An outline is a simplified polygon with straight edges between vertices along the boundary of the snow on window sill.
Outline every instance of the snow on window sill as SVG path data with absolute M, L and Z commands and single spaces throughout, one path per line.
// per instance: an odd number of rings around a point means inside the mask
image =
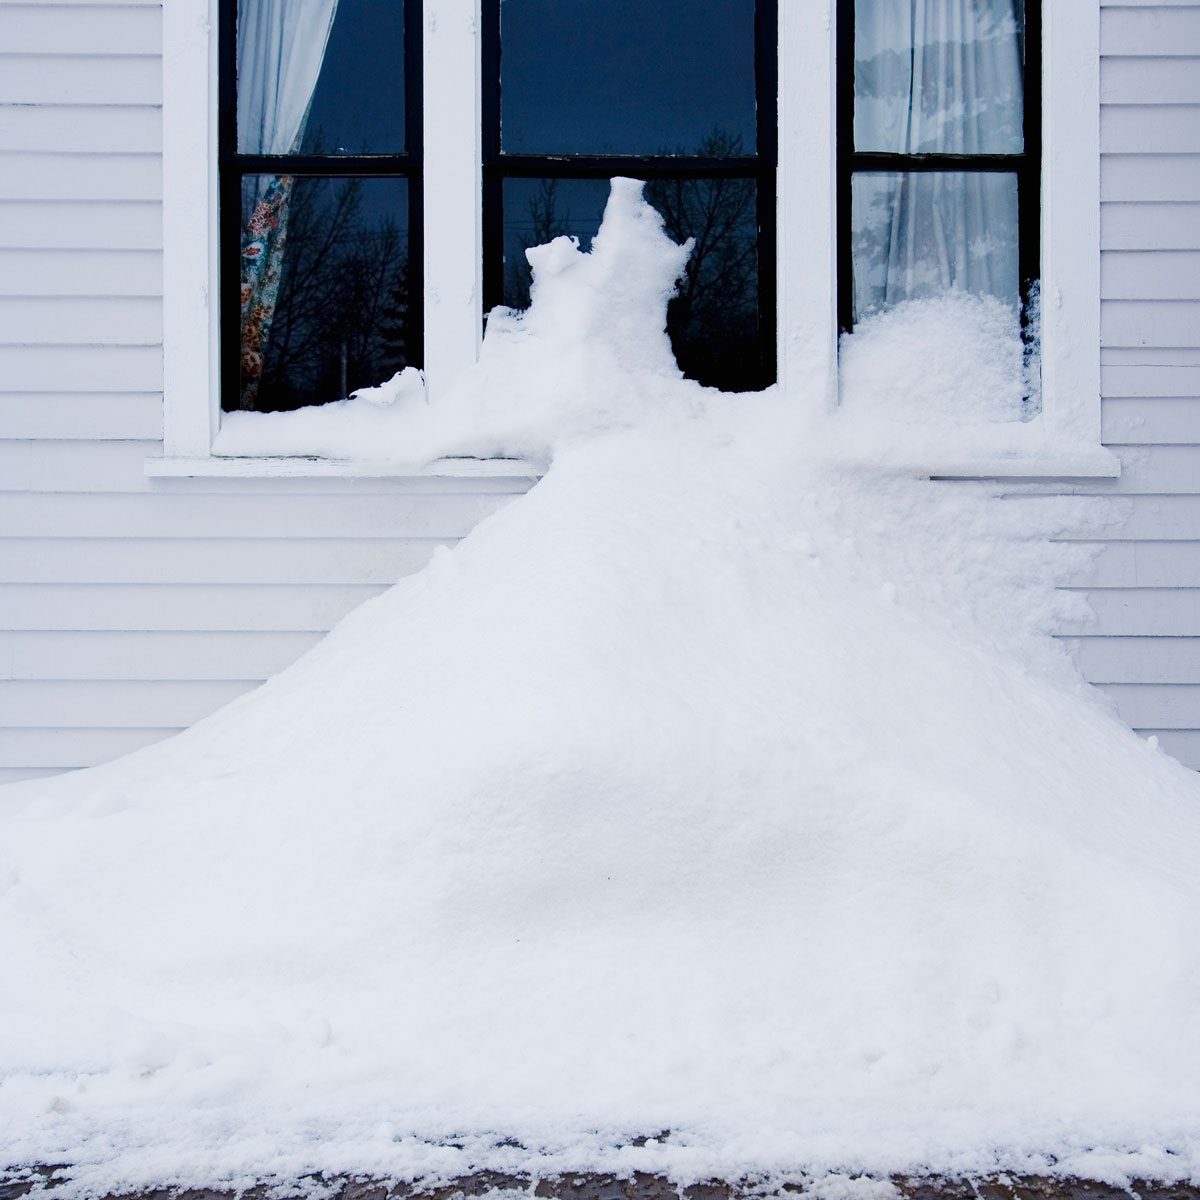
M 535 480 L 544 473 L 544 469 L 528 461 L 516 459 L 444 458 L 422 467 L 393 462 L 297 456 L 269 456 L 235 457 L 207 456 L 203 457 L 150 457 L 145 462 L 145 474 L 153 478 L 300 478 L 304 477 L 367 478 L 478 478 Z

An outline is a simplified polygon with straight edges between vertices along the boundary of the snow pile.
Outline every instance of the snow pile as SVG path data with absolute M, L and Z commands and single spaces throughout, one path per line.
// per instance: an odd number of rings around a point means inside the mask
M 1062 614 L 1051 584 L 1069 552 L 1046 535 L 1081 516 L 1073 501 L 1003 503 L 989 489 L 939 485 L 838 467 L 813 441 L 792 397 L 724 397 L 678 379 L 655 338 L 591 336 L 642 302 L 662 331 L 669 248 L 631 187 L 616 191 L 593 263 L 560 244 L 541 253 L 534 311 L 508 322 L 470 404 L 508 451 L 550 437 L 556 395 L 562 430 L 547 477 L 419 574 L 359 609 L 291 669 L 178 738 L 104 768 L 0 792 L 0 956 L 11 984 L 0 993 L 0 1162 L 72 1162 L 85 1190 L 348 1171 L 408 1177 L 479 1169 L 664 1171 L 681 1181 L 760 1172 L 1033 1169 L 1123 1177 L 1200 1174 L 1200 782 L 1124 728 L 1084 688 L 1045 632 Z M 501 422 L 527 371 L 528 424 L 506 437 Z M 618 278 L 644 255 L 656 264 L 651 283 Z
M 247 456 L 310 455 L 337 459 L 365 457 L 381 458 L 404 457 L 406 418 L 409 410 L 426 402 L 422 372 L 408 366 L 380 385 L 356 390 L 349 398 L 318 406 L 304 407 L 291 411 L 265 413 L 240 411 L 222 413 L 220 430 L 214 440 L 213 453 L 220 456 Z

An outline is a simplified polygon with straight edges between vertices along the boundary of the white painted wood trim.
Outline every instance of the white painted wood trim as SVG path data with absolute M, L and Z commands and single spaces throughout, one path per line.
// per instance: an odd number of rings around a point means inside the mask
M 425 301 L 424 370 L 428 395 L 432 400 L 445 394 L 457 376 L 477 359 L 482 335 L 481 17 L 479 0 L 425 0 L 423 66 L 424 144 L 424 297 Z
M 777 353 L 779 386 L 799 402 L 833 407 L 837 393 L 836 244 L 836 73 L 835 0 L 781 0 L 779 7 L 777 225 Z
M 536 480 L 543 475 L 545 469 L 525 460 L 509 459 L 443 458 L 421 467 L 384 461 L 326 459 L 314 457 L 224 457 L 206 455 L 191 457 L 150 457 L 145 460 L 145 475 L 155 478 L 297 478 L 343 477 L 388 479 L 473 478 Z
M 1100 343 L 1100 6 L 1098 0 L 1058 0 L 1043 7 L 1043 146 L 1041 247 L 1043 419 L 1053 436 L 1075 438 L 1082 446 L 1099 444 L 1101 434 Z
M 219 419 L 216 266 L 217 226 L 216 181 L 216 36 L 212 0 L 171 0 L 163 6 L 163 370 L 163 428 L 165 453 L 172 455 L 208 455 Z

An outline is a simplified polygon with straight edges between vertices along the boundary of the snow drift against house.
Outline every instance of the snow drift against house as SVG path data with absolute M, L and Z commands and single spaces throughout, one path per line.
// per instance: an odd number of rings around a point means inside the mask
M 431 454 L 476 430 L 474 449 L 513 451 L 550 438 L 555 462 L 544 480 L 423 571 L 357 611 L 292 668 L 179 738 L 102 769 L 6 790 L 0 838 L 0 1161 L 74 1163 L 87 1190 L 336 1171 L 406 1175 L 473 1170 L 661 1169 L 681 1180 L 756 1172 L 1041 1169 L 1108 1175 L 1200 1173 L 1200 783 L 1120 725 L 1080 682 L 1046 634 L 1064 602 L 1050 586 L 1067 550 L 1043 536 L 1076 512 L 831 465 L 791 396 L 721 396 L 680 379 L 663 335 L 665 301 L 683 260 L 631 182 L 618 183 L 590 255 L 561 239 L 536 252 L 533 310 L 493 318 L 484 360 L 440 428 L 418 428 Z

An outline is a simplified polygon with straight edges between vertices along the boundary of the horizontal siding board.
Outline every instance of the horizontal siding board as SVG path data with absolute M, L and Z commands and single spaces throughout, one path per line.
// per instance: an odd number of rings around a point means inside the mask
M 1200 398 L 1200 365 L 1129 365 L 1108 363 L 1101 366 L 1101 388 L 1103 397 L 1179 397 Z
M 9 585 L 0 586 L 0 628 L 12 630 L 100 630 L 325 631 L 364 601 L 384 590 L 381 586 L 167 585 Z
M 1200 445 L 1156 445 L 1133 447 L 1111 446 L 1123 463 L 1121 478 L 1109 486 L 1117 494 L 1160 495 L 1167 494 L 1186 495 L 1200 492 Z
M 1140 444 L 1200 444 L 1200 400 L 1176 397 L 1113 397 L 1104 400 L 1102 406 L 1102 438 L 1107 443 Z
M 1109 105 L 1102 106 L 1100 115 L 1101 153 L 1145 154 L 1181 152 L 1200 152 L 1200 105 Z
M 24 105 L 0 105 L 0 151 L 44 152 L 48 150 L 94 155 L 116 153 L 160 153 L 162 148 L 162 115 L 160 107 L 145 105 Z
M 1200 250 L 1200 203 L 1156 203 L 1118 202 L 1101 205 L 1101 244 L 1104 251 L 1123 250 Z M 1200 111 L 1196 121 L 1200 127 Z
M 0 51 L 0 104 L 162 105 L 162 65 L 159 56 L 129 54 L 98 56 L 87 56 L 54 54 L 13 54 Z
M 0 201 L 0 249 L 25 250 L 162 250 L 162 209 L 159 201 L 10 201 Z
M 160 393 L 108 394 L 73 393 L 69 394 L 0 394 L 0 438 L 25 439 L 60 439 L 139 440 L 162 439 L 162 398 Z
M 1192 683 L 1200 681 L 1200 637 L 1187 638 L 1086 637 L 1069 640 L 1067 644 L 1080 668 L 1089 680 L 1098 684 L 1122 683 Z
M 1200 728 L 1200 684 L 1111 684 L 1104 688 L 1104 693 L 1113 700 L 1119 714 L 1126 723 L 1135 728 L 1172 729 L 1190 730 Z
M 162 303 L 158 297 L 95 296 L 79 297 L 57 296 L 49 297 L 0 295 L 0 343 L 66 344 L 160 345 L 162 341 Z
M 160 297 L 162 293 L 162 252 L 157 250 L 118 250 L 40 249 L 36 250 L 0 250 L 0 295 L 16 297 L 52 296 L 87 296 L 103 298 L 122 296 Z
M 1178 154 L 1107 154 L 1101 158 L 1101 201 L 1200 202 L 1200 154 Z
M 159 55 L 162 49 L 161 12 L 148 6 L 23 3 L 9 1 L 0 5 L 0 44 L 8 54 L 41 54 L 91 56 L 116 55 Z
M 323 632 L 200 632 L 29 631 L 0 633 L 0 678 L 39 680 L 265 680 L 284 669 L 321 640 Z
M 1163 251 L 1155 252 L 1109 251 L 1101 257 L 1101 295 L 1107 299 L 1200 299 L 1200 251 Z M 1200 328 L 1195 339 L 1200 343 Z
M 1200 541 L 1200 495 L 1134 495 L 1120 498 L 1114 502 L 1114 524 L 1104 533 L 1107 540 Z
M 185 728 L 259 685 L 251 681 L 197 681 L 0 681 L 0 726 L 11 729 L 30 728 Z
M 1062 632 L 1066 634 L 1084 634 L 1092 636 L 1200 637 L 1200 589 L 1134 589 L 1097 589 L 1087 593 L 1095 620 L 1070 623 Z
M 149 488 L 144 469 L 147 457 L 162 453 L 159 442 L 137 441 L 48 440 L 0 440 L 0 492 L 80 492 L 107 491 L 126 492 Z
M 1104 9 L 1101 14 L 1101 55 L 1176 56 L 1185 55 L 1200 56 L 1200 7 L 1165 6 L 1148 9 L 1113 7 Z
M 1101 345 L 1115 347 L 1191 347 L 1200 342 L 1200 301 L 1169 301 L 1157 300 L 1131 301 L 1112 300 L 1103 302 L 1101 310 Z
M 59 392 L 91 390 L 95 392 L 146 392 L 162 390 L 162 353 L 159 347 L 113 346 L 0 346 L 0 392 Z
M 1181 57 L 1106 57 L 1101 59 L 1100 94 L 1102 103 L 1127 104 L 1200 104 L 1200 58 L 1193 56 Z
M 108 154 L 1 152 L 0 157 L 0 200 L 122 200 L 141 201 L 162 200 L 162 160 L 159 154 Z
M 103 728 L 93 729 L 72 729 L 51 727 L 42 729 L 0 729 L 0 767 L 16 769 L 48 769 L 63 770 L 97 765 L 162 740 L 178 730 L 160 728 L 128 729 Z
M 491 494 L 429 495 L 331 493 L 262 495 L 199 493 L 179 495 L 166 492 L 145 495 L 68 493 L 33 494 L 16 492 L 0 498 L 0 537 L 135 538 L 427 538 L 453 540 L 464 536 L 480 519 L 503 506 L 511 497 Z
M 1122 541 L 1105 544 L 1080 581 L 1097 588 L 1200 588 L 1200 542 L 1176 541 Z M 1200 660 L 1198 660 L 1196 680 L 1200 683 Z
M 297 536 L 274 539 L 165 539 L 0 539 L 0 582 L 160 583 L 389 584 L 426 566 L 437 546 L 450 543 L 444 539 L 307 539 Z

